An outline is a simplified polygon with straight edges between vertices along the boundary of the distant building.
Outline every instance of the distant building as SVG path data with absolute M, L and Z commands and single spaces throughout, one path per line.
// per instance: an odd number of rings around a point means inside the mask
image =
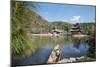
M 79 23 L 77 23 L 73 25 L 70 31 L 72 34 L 80 34 L 81 33 L 81 29 L 80 28 Z
M 56 29 L 52 30 L 53 35 L 56 36 L 60 36 L 63 32 L 64 31 L 59 29 Z

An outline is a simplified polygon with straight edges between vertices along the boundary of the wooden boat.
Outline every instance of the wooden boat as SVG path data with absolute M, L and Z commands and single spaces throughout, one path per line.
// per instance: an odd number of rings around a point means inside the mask
M 60 46 L 59 44 L 55 46 L 50 55 L 48 59 L 47 63 L 52 64 L 53 63 L 57 63 L 60 59 L 61 55 L 61 51 Z

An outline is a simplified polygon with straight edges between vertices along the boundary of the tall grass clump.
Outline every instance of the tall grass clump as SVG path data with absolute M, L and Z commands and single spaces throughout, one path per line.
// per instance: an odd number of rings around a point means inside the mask
M 35 15 L 31 12 L 30 11 L 28 7 L 26 6 L 29 5 L 25 2 L 21 1 L 12 1 L 11 4 L 11 8 L 12 6 L 11 11 L 12 17 L 11 18 L 11 22 L 12 20 L 11 25 L 11 29 L 12 27 L 11 32 L 11 49 L 13 58 L 17 58 L 29 55 L 36 50 L 36 46 L 33 46 L 33 42 L 30 35 L 29 36 L 30 33 L 26 31 L 30 31 L 31 29 L 31 22 L 33 19 Z

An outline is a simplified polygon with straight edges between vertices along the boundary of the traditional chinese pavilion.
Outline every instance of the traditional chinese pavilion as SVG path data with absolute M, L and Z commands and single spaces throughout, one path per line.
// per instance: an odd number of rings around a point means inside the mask
M 72 34 L 81 34 L 81 32 L 80 28 L 79 23 L 76 23 L 75 25 L 74 23 L 70 31 Z

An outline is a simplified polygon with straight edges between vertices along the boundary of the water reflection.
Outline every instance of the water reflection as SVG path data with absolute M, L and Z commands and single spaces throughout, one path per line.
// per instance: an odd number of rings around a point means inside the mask
M 62 58 L 70 57 L 74 57 L 83 56 L 87 54 L 88 48 L 89 48 L 88 43 L 85 42 L 86 39 L 84 38 L 80 38 L 78 39 L 70 37 L 57 37 L 59 38 L 53 37 L 33 37 L 34 44 L 32 45 L 38 45 L 39 47 L 38 51 L 35 53 L 34 53 L 29 57 L 22 59 L 17 60 L 13 60 L 13 64 L 16 65 L 31 65 L 42 64 L 46 64 L 46 63 L 51 52 L 55 45 L 56 46 L 58 43 L 60 45 L 62 53 L 62 57 L 61 55 Z
M 89 48 L 88 42 L 87 44 L 85 38 L 70 38 L 73 40 L 67 45 L 62 46 L 63 56 L 63 58 L 70 57 L 78 57 L 86 55 Z
M 79 49 L 80 45 L 81 41 L 80 43 L 81 39 L 77 38 L 78 39 L 74 38 L 73 40 L 73 44 L 76 49 Z

